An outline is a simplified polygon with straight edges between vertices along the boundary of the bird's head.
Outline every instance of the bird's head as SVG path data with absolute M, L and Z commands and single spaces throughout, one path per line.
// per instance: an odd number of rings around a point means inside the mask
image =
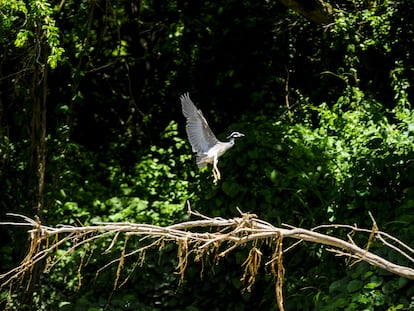
M 245 135 L 239 132 L 233 132 L 227 137 L 227 139 L 231 139 L 238 138 L 246 136 Z

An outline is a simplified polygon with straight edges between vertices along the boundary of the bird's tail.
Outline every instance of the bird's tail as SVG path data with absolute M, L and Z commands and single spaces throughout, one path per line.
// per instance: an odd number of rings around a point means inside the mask
M 204 167 L 209 163 L 212 161 L 209 161 L 207 156 L 203 154 L 197 154 L 196 157 L 196 163 L 198 167 L 199 168 Z

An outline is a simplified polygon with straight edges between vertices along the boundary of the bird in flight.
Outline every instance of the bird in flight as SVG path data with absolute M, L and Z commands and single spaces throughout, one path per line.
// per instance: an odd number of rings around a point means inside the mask
M 221 179 L 221 175 L 217 165 L 219 156 L 220 157 L 235 144 L 235 138 L 246 136 L 244 134 L 237 132 L 233 132 L 227 137 L 228 141 L 224 142 L 218 140 L 210 128 L 207 121 L 200 110 L 196 108 L 194 104 L 191 100 L 187 92 L 180 97 L 183 113 L 186 119 L 186 130 L 189 141 L 192 147 L 192 151 L 196 154 L 196 163 L 199 168 L 206 166 L 208 164 L 212 164 L 213 168 L 212 170 L 215 184 Z

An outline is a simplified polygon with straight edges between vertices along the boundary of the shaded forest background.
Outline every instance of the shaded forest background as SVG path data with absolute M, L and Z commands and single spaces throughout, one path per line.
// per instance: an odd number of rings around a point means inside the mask
M 89 224 L 95 221 L 124 221 L 167 225 L 186 219 L 186 201 L 190 200 L 192 208 L 211 216 L 235 217 L 238 207 L 276 225 L 283 223 L 308 228 L 321 224 L 339 223 L 370 227 L 369 210 L 380 227 L 413 247 L 414 227 L 414 114 L 411 109 L 414 41 L 413 7 L 410 0 L 334 1 L 220 1 L 77 1 L 11 0 L 0 2 L 0 198 L 1 220 L 7 219 L 6 212 L 21 213 L 51 225 L 66 224 Z M 107 303 L 110 310 L 276 310 L 273 276 L 263 266 L 250 292 L 243 289 L 241 266 L 249 250 L 236 250 L 218 264 L 188 266 L 184 284 L 178 285 L 176 248 L 167 246 L 160 255 L 157 250 L 147 254 L 145 265 L 134 269 L 137 258 L 125 262 L 124 278 L 132 271 L 128 282 L 112 293 L 116 267 L 112 267 L 95 276 L 97 269 L 118 256 L 122 243 L 103 256 L 109 239 L 73 253 L 48 273 L 33 270 L 33 279 L 11 289 L 1 289 L 0 305 L 9 310 L 102 310 Z M 414 308 L 414 285 L 407 280 L 361 263 L 351 265 L 327 252 L 323 246 L 304 244 L 285 254 L 284 302 L 287 310 L 406 310 Z M 204 113 L 217 137 L 224 139 L 230 131 L 237 130 L 247 135 L 219 161 L 223 181 L 217 186 L 212 185 L 211 170 L 197 170 L 185 133 L 178 97 L 188 91 Z M 0 272 L 11 270 L 26 254 L 27 235 L 24 229 L 1 227 Z M 391 250 L 385 250 L 374 242 L 370 250 L 399 264 L 408 264 L 407 260 Z M 79 288 L 78 267 L 84 251 L 90 259 L 82 271 L 82 284 Z M 259 247 L 266 258 L 271 259 L 271 246 L 264 244 Z M 128 247 L 139 247 L 140 241 L 133 241 Z M 364 238 L 356 236 L 355 241 L 365 244 Z

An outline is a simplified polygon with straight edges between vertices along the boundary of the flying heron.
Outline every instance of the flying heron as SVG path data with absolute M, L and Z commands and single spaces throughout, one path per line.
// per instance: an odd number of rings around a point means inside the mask
M 189 141 L 192 147 L 192 151 L 196 154 L 196 163 L 199 168 L 203 167 L 210 163 L 214 166 L 212 170 L 214 178 L 214 183 L 221 179 L 221 175 L 217 165 L 219 156 L 220 157 L 235 144 L 235 138 L 246 136 L 244 134 L 237 132 L 233 132 L 227 137 L 228 141 L 224 142 L 218 140 L 210 128 L 207 121 L 200 110 L 196 108 L 194 104 L 191 100 L 188 93 L 184 93 L 180 98 L 182 106 L 182 110 L 187 122 L 186 123 L 186 130 Z

